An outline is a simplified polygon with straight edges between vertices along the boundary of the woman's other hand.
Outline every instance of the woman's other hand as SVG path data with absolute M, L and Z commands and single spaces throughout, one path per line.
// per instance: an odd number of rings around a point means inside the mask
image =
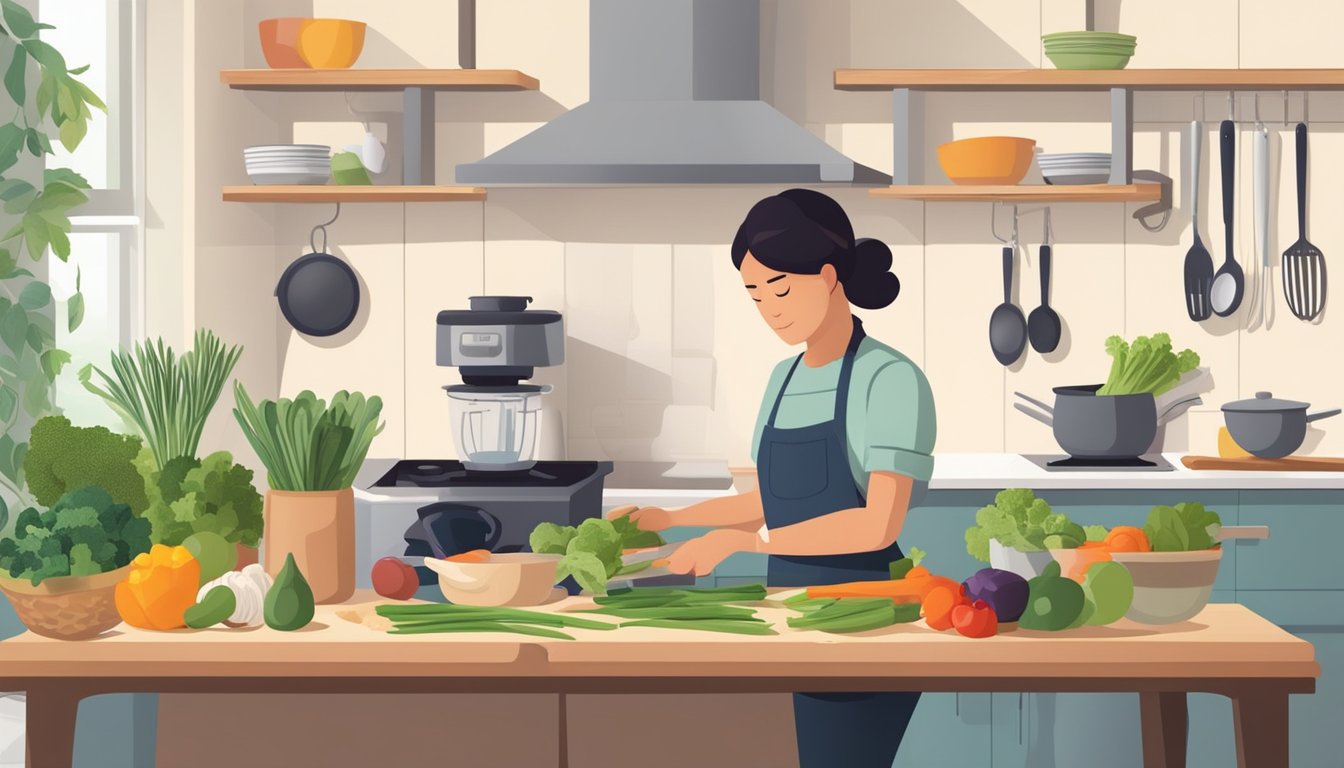
M 675 525 L 672 519 L 672 513 L 662 508 L 656 507 L 642 507 L 628 506 L 613 510 L 607 515 L 608 519 L 627 517 L 641 530 L 657 532 L 665 530 Z
M 669 571 L 679 574 L 692 573 L 698 577 L 708 575 L 728 557 L 739 552 L 756 551 L 756 545 L 759 540 L 756 533 L 735 529 L 724 528 L 712 531 L 700 537 L 689 540 L 676 549 L 669 557 Z

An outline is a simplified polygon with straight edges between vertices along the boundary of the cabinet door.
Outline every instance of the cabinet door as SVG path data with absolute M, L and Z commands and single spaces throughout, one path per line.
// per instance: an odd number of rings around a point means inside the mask
M 1280 591 L 1238 592 L 1238 601 L 1288 631 L 1312 644 L 1320 672 L 1315 693 L 1290 697 L 1290 753 L 1292 766 L 1340 766 L 1339 738 L 1344 701 L 1344 591 L 1324 591 Z
M 995 693 L 993 747 L 995 768 L 1065 768 L 1084 765 L 1094 768 L 1131 768 L 1142 763 L 1138 698 L 1136 694 L 1100 693 Z
M 1344 505 L 1338 492 L 1280 494 L 1246 492 L 1243 497 L 1239 523 L 1243 525 L 1267 525 L 1270 529 L 1270 538 L 1262 540 L 1237 540 L 1236 545 L 1236 589 L 1241 590 L 1344 590 L 1344 576 L 1338 568 L 1339 552 L 1338 542 L 1344 539 Z
M 991 765 L 991 734 L 990 695 L 982 693 L 924 693 L 921 698 L 900 746 L 893 768 L 926 768 L 930 766 L 965 766 L 969 768 Z

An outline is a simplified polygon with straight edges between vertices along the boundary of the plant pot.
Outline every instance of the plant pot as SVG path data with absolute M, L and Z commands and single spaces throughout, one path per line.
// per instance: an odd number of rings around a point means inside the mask
M 34 587 L 29 580 L 0 577 L 0 589 L 12 604 L 19 618 L 29 630 L 42 636 L 65 640 L 80 640 L 92 638 L 117 625 L 121 620 L 115 605 L 115 586 L 129 575 L 130 569 L 130 565 L 94 576 L 49 577 Z
M 340 603 L 350 598 L 355 591 L 354 514 L 354 496 L 351 487 L 336 491 L 296 492 L 268 490 L 265 497 L 263 545 L 265 571 L 274 578 L 278 575 L 288 555 L 293 554 L 296 564 L 311 588 L 316 603 Z
M 991 539 L 989 543 L 990 565 L 996 569 L 1012 572 L 1028 580 L 1039 576 L 1047 565 L 1053 561 L 1053 557 L 1050 552 L 1044 550 L 1027 552 L 1004 546 L 996 539 Z
M 240 570 L 249 565 L 259 563 L 259 551 L 257 547 L 250 547 L 240 543 L 236 543 L 237 557 L 236 564 L 234 570 Z

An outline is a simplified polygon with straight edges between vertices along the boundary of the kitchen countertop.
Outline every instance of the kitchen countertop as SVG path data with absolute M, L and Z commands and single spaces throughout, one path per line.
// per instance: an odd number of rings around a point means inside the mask
M 1162 472 L 1104 471 L 1047 472 L 1019 454 L 987 453 L 944 453 L 936 455 L 934 474 L 928 486 L 929 491 L 996 490 L 1012 487 L 1028 487 L 1038 490 L 1266 490 L 1344 490 L 1344 472 L 1193 471 L 1183 467 L 1180 453 L 1163 454 L 1175 470 Z M 736 493 L 733 489 L 700 489 L 614 488 L 609 486 L 604 489 L 603 502 L 606 507 L 629 505 L 677 507 Z M 392 461 L 371 459 L 361 477 L 382 474 L 368 470 L 389 467 Z M 362 500 L 373 501 L 391 498 L 356 486 L 356 497 Z M 416 496 L 416 500 L 434 500 L 432 490 Z

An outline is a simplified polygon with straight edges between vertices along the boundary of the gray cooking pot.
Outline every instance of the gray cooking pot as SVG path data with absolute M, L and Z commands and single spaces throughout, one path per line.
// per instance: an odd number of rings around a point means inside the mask
M 1231 402 L 1222 406 L 1226 424 L 1231 435 L 1238 446 L 1257 457 L 1271 459 L 1288 457 L 1302 445 L 1308 422 L 1341 414 L 1338 408 L 1307 415 L 1309 403 L 1273 398 L 1270 392 L 1257 392 L 1254 398 Z
M 1156 403 L 1153 395 L 1148 393 L 1127 395 L 1101 396 L 1096 394 L 1102 385 L 1056 386 L 1052 429 L 1055 439 L 1063 450 L 1073 457 L 1101 459 L 1121 459 L 1138 457 L 1148 451 L 1155 439 L 1157 427 Z

